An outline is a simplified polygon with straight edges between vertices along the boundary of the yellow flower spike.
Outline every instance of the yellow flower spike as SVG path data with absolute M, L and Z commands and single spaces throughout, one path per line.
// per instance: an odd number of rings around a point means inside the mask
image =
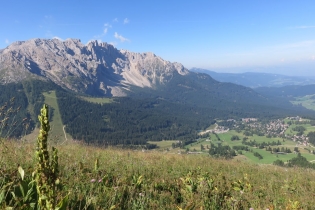
M 53 148 L 52 160 L 50 162 L 49 153 L 47 147 L 48 133 L 50 129 L 48 118 L 48 107 L 45 103 L 42 109 L 41 108 L 41 113 L 38 117 L 41 126 L 39 134 L 37 140 L 37 148 L 38 148 L 35 152 L 37 159 L 37 164 L 36 168 L 35 177 L 36 186 L 38 194 L 38 207 L 43 210 L 55 209 L 56 201 L 56 192 L 57 188 L 56 187 L 60 182 L 58 178 L 58 160 L 57 149 Z

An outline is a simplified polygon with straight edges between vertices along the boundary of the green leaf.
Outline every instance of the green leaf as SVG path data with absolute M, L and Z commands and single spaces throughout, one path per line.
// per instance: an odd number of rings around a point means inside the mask
M 22 181 L 19 186 L 20 192 L 21 193 L 23 198 L 25 197 L 28 187 L 27 183 L 26 183 Z
M 114 205 L 110 207 L 110 210 L 112 210 L 116 209 L 116 205 Z
M 240 189 L 241 188 L 237 187 L 232 188 L 236 191 L 240 191 Z
M 191 193 L 192 193 L 192 186 L 190 185 L 186 185 L 186 189 Z
M 20 165 L 18 168 L 18 171 L 23 181 L 24 177 L 24 173 L 25 174 L 23 169 Z
M 5 197 L 5 192 L 3 189 L 2 192 L 0 194 L 0 204 L 4 201 Z
M 14 192 L 11 192 L 11 196 L 12 195 L 15 200 L 16 198 L 16 196 Z
M 70 193 L 64 197 L 58 204 L 55 209 L 56 210 L 66 210 L 67 209 L 69 196 Z
M 24 201 L 33 201 L 31 200 L 35 201 L 37 197 L 36 194 L 36 192 L 32 186 L 31 188 L 29 188 L 25 197 L 24 196 Z

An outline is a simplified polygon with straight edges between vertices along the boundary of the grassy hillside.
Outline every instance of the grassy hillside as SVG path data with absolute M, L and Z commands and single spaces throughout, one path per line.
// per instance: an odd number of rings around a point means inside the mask
M 65 128 L 62 122 L 62 118 L 61 117 L 57 100 L 56 93 L 55 91 L 47 91 L 49 92 L 44 92 L 43 94 L 45 98 L 45 104 L 52 108 L 53 112 L 50 125 L 51 125 L 50 137 L 61 142 L 65 141 L 65 140 L 73 138 L 69 135 L 70 134 L 65 133 Z
M 307 95 L 305 96 L 297 97 L 293 100 L 290 102 L 296 105 L 301 105 L 306 108 L 308 109 L 315 110 L 315 95 Z
M 89 147 L 73 142 L 66 145 L 58 146 L 60 177 L 63 187 L 58 192 L 58 199 L 69 194 L 68 209 L 235 209 L 247 209 L 251 208 L 258 209 L 312 209 L 315 204 L 313 197 L 315 186 L 315 172 L 311 170 L 295 168 L 282 168 L 271 165 L 250 164 L 242 161 L 230 161 L 211 158 L 207 156 L 183 155 L 155 152 L 147 152 Z M 18 163 L 25 171 L 25 179 L 30 179 L 35 164 L 34 157 L 35 147 L 33 143 L 29 144 L 11 141 L 3 141 L 0 150 L 1 154 L 0 159 L 0 191 L 5 192 L 6 184 L 13 183 L 18 186 L 20 176 L 16 173 Z M 0 209 L 10 204 L 0 199 Z M 95 168 L 95 159 L 99 160 L 99 167 Z
M 107 103 L 112 103 L 113 101 L 114 100 L 110 98 L 94 97 L 87 97 L 81 96 L 83 97 L 79 97 L 89 102 L 102 104 Z

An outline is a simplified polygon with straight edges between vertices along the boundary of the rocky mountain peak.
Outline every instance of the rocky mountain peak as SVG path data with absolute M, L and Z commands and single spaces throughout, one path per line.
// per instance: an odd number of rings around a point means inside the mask
M 0 79 L 1 83 L 17 82 L 30 77 L 50 80 L 61 86 L 78 92 L 82 92 L 95 95 L 124 96 L 131 86 L 148 87 L 153 87 L 157 84 L 163 84 L 169 82 L 175 75 L 184 75 L 188 74 L 188 70 L 178 63 L 172 63 L 161 58 L 150 52 L 146 53 L 136 53 L 125 50 L 118 50 L 113 45 L 95 40 L 89 42 L 85 45 L 81 43 L 80 39 L 68 39 L 63 41 L 59 39 L 41 39 L 37 38 L 26 41 L 19 41 L 12 44 L 6 48 L 0 51 Z

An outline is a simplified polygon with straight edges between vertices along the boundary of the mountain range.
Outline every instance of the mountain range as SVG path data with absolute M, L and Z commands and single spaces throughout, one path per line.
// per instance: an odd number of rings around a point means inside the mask
M 280 87 L 292 85 L 304 85 L 315 84 L 315 77 L 289 76 L 279 74 L 263 73 L 256 72 L 236 73 L 220 73 L 213 71 L 208 70 L 199 68 L 193 68 L 189 71 L 195 72 L 204 73 L 209 75 L 216 80 L 222 82 L 228 82 L 241 85 L 252 88 L 263 87 Z
M 282 117 L 290 115 L 303 115 L 314 116 L 313 112 L 291 104 L 287 98 L 271 96 L 241 85 L 218 81 L 207 74 L 190 71 L 179 63 L 171 63 L 152 53 L 137 53 L 117 49 L 112 45 L 94 40 L 85 45 L 78 39 L 70 39 L 63 41 L 56 39 L 33 39 L 26 41 L 18 41 L 0 51 L 0 104 L 4 103 L 12 97 L 18 98 L 18 103 L 23 104 L 19 119 L 30 118 L 30 125 L 34 128 L 40 107 L 46 101 L 49 94 L 54 93 L 54 103 L 58 104 L 60 117 L 67 133 L 76 139 L 92 142 L 111 144 L 145 144 L 148 140 L 179 139 L 189 141 L 197 137 L 198 130 L 204 129 L 219 119 L 250 117 L 271 118 Z M 111 98 L 112 103 L 102 104 L 93 103 L 84 99 L 92 96 Z M 15 136 L 21 135 L 20 129 L 10 129 Z
M 92 95 L 115 96 L 125 96 L 129 90 L 130 86 L 147 87 L 153 88 L 157 84 L 162 84 L 167 82 L 176 74 L 185 75 L 190 72 L 180 64 L 166 61 L 152 53 L 135 53 L 124 50 L 118 50 L 112 45 L 96 41 L 92 41 L 85 45 L 81 43 L 79 39 L 70 39 L 63 41 L 56 39 L 33 39 L 26 41 L 19 41 L 12 44 L 0 52 L 0 79 L 1 83 L 19 82 L 27 78 L 36 78 L 49 80 L 64 88 L 77 92 L 86 93 Z

